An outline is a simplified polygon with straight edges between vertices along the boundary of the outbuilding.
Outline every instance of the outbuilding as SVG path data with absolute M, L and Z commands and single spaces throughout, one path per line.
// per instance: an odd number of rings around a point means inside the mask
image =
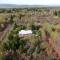
M 32 30 L 23 30 L 19 31 L 19 36 L 30 35 L 32 35 Z

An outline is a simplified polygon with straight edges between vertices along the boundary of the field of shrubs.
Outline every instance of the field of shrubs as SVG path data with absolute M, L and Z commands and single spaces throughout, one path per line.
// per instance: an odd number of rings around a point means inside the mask
M 26 8 L 24 9 L 14 9 L 4 10 L 0 10 L 0 36 L 1 34 L 0 39 L 0 60 L 60 60 L 60 46 L 59 48 L 60 44 L 60 11 L 54 10 L 53 8 L 53 10 L 45 8 L 29 8 L 31 9 Z M 32 32 L 33 32 L 31 36 L 29 35 L 21 37 L 19 35 L 19 31 L 21 31 L 22 30 L 32 30 Z M 2 40 L 1 38 L 2 36 Z

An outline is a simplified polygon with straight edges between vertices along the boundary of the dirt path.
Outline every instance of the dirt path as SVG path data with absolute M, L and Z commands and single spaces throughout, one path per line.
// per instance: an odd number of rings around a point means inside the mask
M 9 24 L 6 29 L 2 32 L 1 31 L 0 38 L 0 42 L 4 40 L 6 40 L 7 37 L 9 33 L 13 28 L 14 23 L 13 25 L 11 25 Z

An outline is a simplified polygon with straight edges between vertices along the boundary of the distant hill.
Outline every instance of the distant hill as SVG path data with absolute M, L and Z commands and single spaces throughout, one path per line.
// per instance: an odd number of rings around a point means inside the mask
M 9 4 L 0 4 L 0 8 L 37 8 L 35 7 L 39 8 L 42 7 L 46 7 L 48 6 L 38 5 L 21 5 Z
M 19 6 L 18 5 L 10 4 L 0 4 L 0 8 L 18 8 Z
M 60 6 L 53 6 L 41 5 L 22 5 L 10 4 L 0 4 L 0 8 L 39 8 L 44 7 L 55 8 L 60 8 Z

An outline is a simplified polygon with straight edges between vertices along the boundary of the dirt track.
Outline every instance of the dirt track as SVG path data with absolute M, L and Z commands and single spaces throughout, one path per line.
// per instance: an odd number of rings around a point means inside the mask
M 0 32 L 0 42 L 6 38 L 8 32 L 9 33 L 10 32 L 13 27 L 14 26 L 9 24 L 6 29 L 2 32 Z

